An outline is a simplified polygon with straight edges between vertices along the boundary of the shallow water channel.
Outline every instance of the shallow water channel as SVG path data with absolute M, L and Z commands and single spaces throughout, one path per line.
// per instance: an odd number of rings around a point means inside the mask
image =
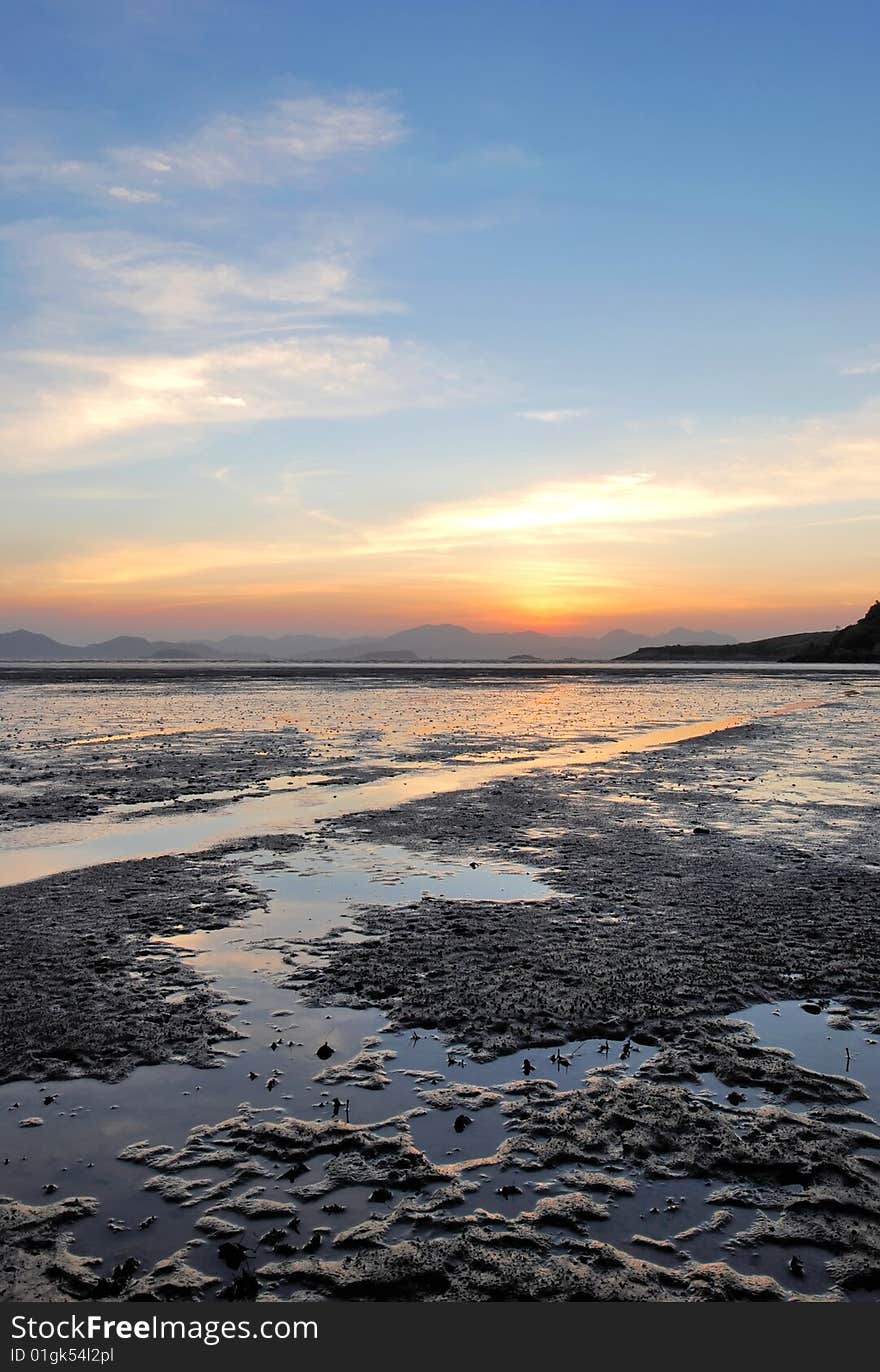
M 11 832 L 0 840 L 0 886 L 17 884 L 69 870 L 172 853 L 196 851 L 248 835 L 297 832 L 313 824 L 350 813 L 384 808 L 442 793 L 471 788 L 527 772 L 600 762 L 629 753 L 638 753 L 733 728 L 747 721 L 747 716 L 726 717 L 656 729 L 646 729 L 624 738 L 548 748 L 531 755 L 497 758 L 490 762 L 393 764 L 394 775 L 348 784 L 317 774 L 273 777 L 234 799 L 226 792 L 209 793 L 195 798 L 208 808 L 194 812 L 170 813 L 166 804 L 115 807 L 113 814 L 83 821 L 36 825 Z M 816 702 L 809 701 L 796 708 L 808 708 Z

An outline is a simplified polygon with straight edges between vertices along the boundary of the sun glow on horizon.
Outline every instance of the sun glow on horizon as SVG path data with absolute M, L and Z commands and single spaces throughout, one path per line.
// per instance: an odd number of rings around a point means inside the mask
M 506 56 L 489 74 L 462 66 L 458 25 L 432 20 L 432 39 L 353 5 L 343 26 L 316 7 L 301 15 L 269 0 L 266 21 L 279 40 L 239 50 L 236 0 L 214 16 L 210 37 L 233 80 L 209 63 L 191 89 L 178 80 L 183 59 L 202 72 L 206 41 L 160 9 L 148 19 L 124 5 L 110 28 L 78 12 L 52 22 L 24 11 L 7 35 L 23 80 L 0 138 L 0 174 L 11 208 L 0 249 L 8 289 L 0 386 L 0 626 L 155 625 L 162 636 L 250 626 L 353 632 L 436 621 L 571 633 L 619 625 L 798 626 L 815 613 L 836 620 L 877 595 L 880 506 L 880 379 L 864 176 L 874 121 L 847 119 L 842 73 L 829 73 L 818 43 L 797 53 L 811 79 L 806 103 L 786 28 L 769 25 L 762 53 L 724 52 L 722 64 L 747 77 L 716 101 L 717 43 L 673 6 L 662 21 L 706 110 L 705 126 L 669 97 L 647 11 L 636 31 L 623 17 L 568 13 L 534 45 L 523 15 L 492 26 L 492 47 Z M 609 120 L 622 72 L 601 58 L 603 35 L 625 44 L 634 80 L 626 118 Z M 797 179 L 804 164 L 835 187 L 834 214 Z M 750 64 L 767 59 L 773 73 L 755 104 Z M 158 41 L 148 74 L 140 66 L 145 21 Z M 848 62 L 863 60 L 855 25 L 846 38 Z M 93 67 L 96 38 L 114 57 Z M 756 193 L 742 196 L 744 164 Z

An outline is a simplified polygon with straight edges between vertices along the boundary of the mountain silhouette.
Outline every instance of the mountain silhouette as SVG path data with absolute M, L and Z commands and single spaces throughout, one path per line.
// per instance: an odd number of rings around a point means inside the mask
M 808 646 L 795 660 L 803 661 L 843 661 L 866 662 L 880 661 L 880 600 L 873 604 L 862 618 L 855 623 L 833 633 L 827 642 L 812 649 Z
M 880 662 L 880 601 L 874 603 L 859 621 L 842 629 L 792 634 L 745 642 L 697 646 L 679 643 L 663 645 L 655 643 L 625 655 L 619 660 L 636 662 L 705 661 L 848 662 Z
M 402 630 L 383 637 L 367 636 L 346 639 L 310 634 L 287 634 L 276 638 L 257 635 L 230 635 L 216 642 L 170 642 L 125 635 L 82 646 L 71 645 L 22 629 L 0 634 L 0 661 L 246 661 L 462 661 L 466 662 L 520 660 L 557 661 L 569 660 L 594 661 L 609 660 L 640 647 L 657 643 L 725 644 L 725 637 L 713 631 L 678 628 L 654 636 L 615 629 L 595 638 L 577 635 L 553 635 L 531 630 L 481 633 L 453 624 L 428 624 Z

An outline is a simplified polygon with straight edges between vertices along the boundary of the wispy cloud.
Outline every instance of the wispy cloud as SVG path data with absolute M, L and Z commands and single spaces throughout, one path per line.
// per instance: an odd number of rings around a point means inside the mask
M 356 92 L 276 100 L 251 109 L 213 114 L 188 131 L 150 143 L 106 146 L 69 158 L 52 149 L 50 135 L 31 136 L 26 121 L 19 125 L 17 142 L 0 149 L 0 176 L 30 194 L 43 183 L 88 195 L 93 203 L 89 219 L 21 218 L 3 232 L 3 244 L 12 257 L 21 315 L 7 327 L 0 385 L 0 470 L 37 472 L 135 461 L 195 446 L 207 431 L 276 420 L 366 417 L 412 407 L 436 407 L 486 391 L 482 363 L 443 356 L 375 318 L 402 316 L 407 308 L 371 283 L 364 255 L 376 247 L 375 232 L 358 228 L 337 207 L 323 215 L 324 171 L 357 172 L 365 158 L 393 148 L 407 135 L 403 119 L 386 96 Z M 282 217 L 274 189 L 295 182 Z
M 578 540 L 629 541 L 636 526 L 671 524 L 675 526 L 778 504 L 778 495 L 759 486 L 729 489 L 722 483 L 700 485 L 689 479 L 635 472 L 559 482 L 546 482 L 499 497 L 451 503 L 426 510 L 389 527 L 368 532 L 365 545 L 367 551 L 397 553 L 501 544 L 521 546 L 571 543 Z
M 880 358 L 875 354 L 840 367 L 841 374 L 846 376 L 871 375 L 880 373 Z
M 517 411 L 517 417 L 527 420 L 552 425 L 556 425 L 588 417 L 591 413 L 591 409 L 587 407 L 579 407 L 577 408 L 533 409 Z
M 354 94 L 338 102 L 319 97 L 279 100 L 259 111 L 244 115 L 221 115 L 211 118 L 188 138 L 161 147 L 119 147 L 111 152 L 112 161 L 148 175 L 213 188 L 234 183 L 272 183 L 299 176 L 330 160 L 386 148 L 400 141 L 405 131 L 401 117 L 377 97 Z
M 150 429 L 263 421 L 271 419 L 370 416 L 405 407 L 430 407 L 468 393 L 468 381 L 412 344 L 396 344 L 384 335 L 336 335 L 324 333 L 220 348 L 199 353 L 130 355 L 38 352 L 13 356 L 17 374 L 8 376 L 4 421 L 0 427 L 0 465 L 7 470 L 38 470 L 115 460 L 118 450 L 104 446 L 108 440 Z
M 402 306 L 365 290 L 357 276 L 355 253 L 332 244 L 295 242 L 257 246 L 246 265 L 227 259 L 194 242 L 169 242 L 140 234 L 114 230 L 71 232 L 38 229 L 9 238 L 35 284 L 57 331 L 60 318 L 75 316 L 80 332 L 86 320 L 94 327 L 136 324 L 142 337 L 145 328 L 183 334 L 196 329 L 238 333 L 333 317 L 399 313 Z
M 265 489 L 262 485 L 256 488 L 250 474 L 243 468 L 227 465 L 210 472 L 210 478 L 249 503 L 255 505 L 283 507 L 288 506 L 302 507 L 305 490 L 308 483 L 318 480 L 341 477 L 345 474 L 342 469 L 333 467 L 318 467 L 283 470 L 275 475 L 271 489 Z M 310 516 L 326 519 L 320 511 L 309 511 Z
M 108 195 L 117 200 L 136 205 L 154 203 L 160 200 L 161 196 L 158 192 L 141 189 L 135 189 L 125 186 L 110 186 L 107 191 Z
M 470 567 L 468 549 L 478 550 L 481 560 L 503 558 L 508 579 L 524 566 L 554 566 L 575 584 L 582 568 L 601 547 L 606 559 L 603 577 L 621 576 L 633 549 L 643 558 L 673 542 L 680 549 L 685 538 L 696 547 L 726 520 L 786 512 L 834 503 L 844 488 L 848 499 L 880 496 L 880 438 L 873 452 L 819 444 L 795 466 L 775 467 L 754 454 L 734 466 L 708 473 L 699 481 L 682 473 L 638 472 L 603 474 L 577 480 L 541 482 L 493 497 L 438 504 L 386 521 L 347 521 L 304 506 L 302 487 L 311 478 L 333 476 L 327 468 L 286 472 L 279 488 L 266 493 L 264 504 L 278 507 L 279 519 L 288 503 L 297 506 L 297 539 L 281 536 L 282 524 L 270 524 L 265 537 L 211 538 L 172 541 L 114 542 L 92 552 L 63 559 L 47 569 L 52 579 L 67 585 L 111 585 L 172 580 L 247 569 L 250 576 L 291 573 L 301 566 L 328 575 L 370 564 L 370 576 L 404 565 L 411 576 L 418 568 L 449 576 L 460 563 Z M 232 469 L 220 468 L 213 478 L 234 489 L 239 477 Z
M 166 191 L 187 186 L 210 190 L 241 184 L 277 184 L 311 175 L 322 166 L 351 160 L 393 146 L 405 136 L 403 119 L 384 99 L 367 94 L 353 93 L 337 99 L 316 96 L 277 100 L 253 111 L 212 115 L 186 137 L 165 144 L 110 146 L 89 158 L 59 157 L 46 142 L 23 138 L 6 147 L 0 160 L 0 176 L 13 186 L 50 183 L 84 193 L 102 192 L 132 204 L 153 202 Z

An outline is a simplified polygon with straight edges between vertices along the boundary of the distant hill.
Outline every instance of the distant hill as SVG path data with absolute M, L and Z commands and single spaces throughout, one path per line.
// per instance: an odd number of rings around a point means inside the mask
M 794 660 L 799 661 L 880 662 L 880 600 L 873 604 L 862 618 L 853 624 L 833 633 L 827 642 L 819 645 L 807 645 Z
M 255 635 L 232 635 L 216 642 L 171 642 L 124 635 L 82 647 L 61 643 L 48 636 L 22 629 L 0 634 L 0 662 L 133 662 L 180 661 L 417 663 L 422 662 L 452 662 L 569 663 L 612 660 L 637 662 L 880 661 L 880 605 L 877 601 L 858 622 L 843 629 L 785 635 L 745 642 L 726 641 L 718 632 L 677 627 L 653 637 L 621 629 L 596 637 L 551 635 L 532 630 L 482 633 L 451 624 L 421 625 L 383 637 L 369 636 L 345 639 L 311 634 L 290 634 L 274 638 Z
M 0 661 L 236 661 L 367 661 L 371 662 L 490 661 L 606 661 L 649 644 L 724 644 L 723 636 L 711 630 L 673 629 L 654 637 L 625 630 L 613 630 L 599 637 L 549 635 L 536 631 L 476 633 L 458 625 L 422 625 L 383 637 L 336 638 L 296 633 L 275 638 L 253 635 L 231 635 L 217 642 L 178 643 L 125 636 L 83 646 L 66 645 L 45 635 L 21 630 L 0 634 Z
M 80 650 L 57 642 L 44 634 L 30 632 L 22 629 L 0 635 L 0 659 L 15 661 L 61 661 L 75 659 L 79 656 Z
M 664 662 L 685 661 L 700 662 L 749 661 L 794 661 L 797 654 L 819 651 L 833 636 L 833 631 L 820 631 L 815 633 L 800 633 L 747 642 L 716 645 L 654 645 L 642 648 L 615 660 L 641 662 Z M 798 660 L 815 660 L 808 656 Z
M 312 658 L 315 654 L 336 646 L 341 641 L 333 637 L 304 634 L 291 634 L 276 638 L 254 635 L 230 635 L 220 640 L 213 645 L 224 657 L 234 659 L 242 656 L 253 657 L 277 657 Z
M 393 650 L 392 649 L 371 651 L 359 654 L 356 660 L 367 663 L 371 662 L 376 663 L 386 662 L 393 663 L 413 663 L 421 661 L 412 650 L 403 649 Z
M 161 660 L 211 660 L 221 656 L 216 648 L 206 644 L 153 641 L 131 636 L 120 636 L 106 641 L 80 646 L 63 644 L 45 635 L 22 630 L 0 634 L 0 661 L 138 661 Z
M 675 644 L 646 646 L 624 656 L 618 660 L 635 662 L 726 661 L 828 662 L 880 662 L 880 601 L 874 603 L 859 621 L 842 629 L 785 635 L 749 642 L 702 646 Z
M 577 660 L 585 661 L 610 660 L 624 650 L 638 647 L 657 639 L 623 630 L 612 631 L 600 637 L 550 635 L 533 630 L 479 633 L 454 624 L 421 625 L 385 637 L 337 641 L 333 646 L 326 644 L 313 653 L 320 660 L 358 660 L 368 653 L 372 660 L 400 660 L 399 654 L 405 652 L 414 655 L 413 661 L 495 661 L 537 659 L 548 661 Z M 720 643 L 724 641 L 723 636 L 712 631 L 681 630 L 674 633 L 670 631 L 659 636 L 659 642 L 669 642 L 682 633 L 686 641 Z
M 137 637 L 120 636 L 103 642 L 87 645 L 83 648 L 75 650 L 80 657 L 89 660 L 114 661 L 130 661 L 160 659 L 171 660 L 209 659 L 217 656 L 216 649 L 209 645 L 196 643 L 184 643 L 160 641 L 156 642 Z

